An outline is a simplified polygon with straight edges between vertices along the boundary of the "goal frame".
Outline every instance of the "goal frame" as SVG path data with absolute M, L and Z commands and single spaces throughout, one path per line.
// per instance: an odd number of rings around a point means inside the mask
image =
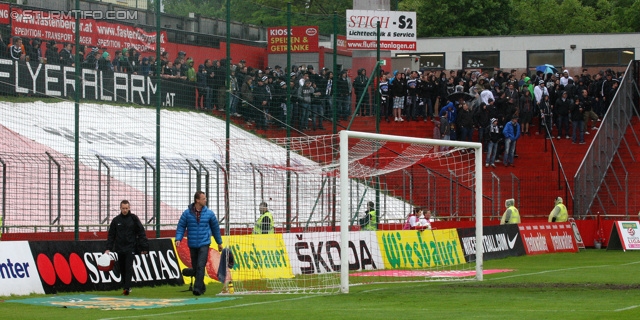
M 339 133 L 340 143 L 340 157 L 339 161 L 340 183 L 340 200 L 343 204 L 349 202 L 349 156 L 349 138 L 364 139 L 370 139 L 383 141 L 441 146 L 446 146 L 460 148 L 474 149 L 475 157 L 475 169 L 474 173 L 475 185 L 475 202 L 476 222 L 475 224 L 476 230 L 475 277 L 477 281 L 483 281 L 483 247 L 482 243 L 483 236 L 482 191 L 482 143 L 470 142 L 409 137 L 352 131 L 344 130 Z M 341 257 L 340 280 L 340 289 L 342 293 L 349 293 L 349 255 L 343 253 Z M 350 216 L 349 207 L 341 204 L 340 209 L 341 220 L 340 221 L 341 243 L 345 244 L 349 242 L 349 219 L 345 218 Z

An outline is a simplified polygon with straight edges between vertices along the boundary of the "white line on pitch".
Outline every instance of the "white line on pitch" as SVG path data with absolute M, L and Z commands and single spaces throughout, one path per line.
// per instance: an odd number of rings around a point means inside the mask
M 635 306 L 631 306 L 624 308 L 622 308 L 614 310 L 614 312 L 618 312 L 634 309 L 640 307 L 640 305 L 633 305 Z
M 596 268 L 607 267 L 611 267 L 620 266 L 631 265 L 640 263 L 640 261 L 634 261 L 636 262 L 631 262 L 618 265 L 609 265 L 589 266 L 585 266 L 569 268 L 560 269 L 552 270 L 547 270 L 538 272 L 522 274 L 509 275 L 500 277 L 496 277 L 487 279 L 488 280 L 500 280 L 510 278 L 526 276 L 541 274 L 556 272 L 562 271 L 566 271 L 582 269 Z
M 202 309 L 186 310 L 169 312 L 163 313 L 128 316 L 108 318 L 103 318 L 99 320 L 106 320 L 127 319 L 147 317 L 162 316 L 172 315 L 177 314 L 191 313 L 205 311 L 210 311 L 217 310 L 234 308 L 251 306 L 265 304 L 282 302 L 289 301 L 299 300 L 309 298 L 323 296 L 321 295 L 310 295 L 306 296 L 288 299 L 276 300 L 267 301 L 251 303 L 220 307 Z

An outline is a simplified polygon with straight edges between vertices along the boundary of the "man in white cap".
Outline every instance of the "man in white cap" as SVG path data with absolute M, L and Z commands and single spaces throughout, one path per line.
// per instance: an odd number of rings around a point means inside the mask
M 566 222 L 568 219 L 568 212 L 566 207 L 563 203 L 563 199 L 561 197 L 557 197 L 554 199 L 555 207 L 550 213 L 548 220 L 548 222 Z
M 562 77 L 560 79 L 560 85 L 565 86 L 568 84 L 568 80 L 571 79 L 572 79 L 569 75 L 569 71 L 564 69 Z

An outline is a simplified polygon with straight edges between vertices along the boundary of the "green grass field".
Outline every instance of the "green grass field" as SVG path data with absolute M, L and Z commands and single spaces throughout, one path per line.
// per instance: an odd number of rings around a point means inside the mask
M 4 301 L 0 302 L 0 319 L 165 319 L 347 319 L 418 319 L 422 318 L 443 319 L 640 319 L 640 252 L 609 252 L 602 250 L 588 250 L 573 254 L 556 254 L 518 257 L 485 262 L 485 269 L 514 269 L 514 272 L 487 275 L 484 282 L 454 282 L 406 283 L 352 286 L 349 294 L 313 295 L 280 294 L 246 295 L 232 295 L 233 300 L 206 304 L 139 310 L 99 310 L 38 306 L 6 302 L 12 300 L 36 297 L 4 297 Z M 127 299 L 140 298 L 154 299 L 193 298 L 190 292 L 183 292 L 187 287 L 166 286 L 153 288 L 136 288 Z M 124 298 L 118 291 L 83 293 L 108 297 Z M 211 284 L 205 297 L 214 298 L 220 287 Z

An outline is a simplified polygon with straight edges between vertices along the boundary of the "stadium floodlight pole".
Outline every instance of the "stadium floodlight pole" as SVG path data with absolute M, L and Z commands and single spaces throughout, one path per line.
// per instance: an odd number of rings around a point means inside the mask
M 80 46 L 80 19 L 79 15 L 75 15 L 75 45 L 76 49 L 75 60 L 75 78 L 74 99 L 75 103 L 74 130 L 75 130 L 74 137 L 74 237 L 75 241 L 79 241 L 79 224 L 80 212 L 79 208 L 80 204 L 79 198 L 80 194 L 79 190 L 80 186 L 79 157 L 79 114 L 80 110 L 79 105 L 80 91 L 81 81 L 80 77 L 81 73 L 80 58 L 78 53 Z M 80 0 L 75 0 L 75 6 L 76 10 L 80 9 Z
M 287 139 L 286 148 L 286 164 L 287 168 L 290 168 L 290 160 L 291 116 L 291 87 L 290 83 L 291 79 L 290 73 L 291 73 L 291 19 L 291 2 L 287 2 L 287 65 L 285 74 L 287 91 L 286 96 L 286 135 Z M 291 217 L 292 207 L 291 203 L 292 199 L 291 192 L 291 171 L 287 169 L 286 174 L 286 229 L 288 233 L 291 228 Z
M 231 115 L 230 111 L 231 107 L 231 82 L 230 78 L 231 74 L 231 70 L 230 66 L 231 62 L 231 23 L 230 0 L 226 0 L 226 54 L 227 58 L 226 65 L 227 102 L 226 113 L 226 119 L 225 134 L 226 138 L 225 157 L 225 162 L 227 181 L 230 181 L 230 119 Z M 225 196 L 225 234 L 230 236 L 230 228 L 229 213 L 230 211 L 228 199 L 229 188 L 225 188 L 226 193 Z
M 161 128 L 161 107 L 162 103 L 161 90 L 161 0 L 155 0 L 156 34 L 156 84 L 157 88 L 156 111 L 156 168 L 155 172 L 156 178 L 154 203 L 156 204 L 154 208 L 156 237 L 160 239 L 160 211 L 161 207 L 160 203 L 161 167 L 160 158 L 161 154 L 160 150 Z

